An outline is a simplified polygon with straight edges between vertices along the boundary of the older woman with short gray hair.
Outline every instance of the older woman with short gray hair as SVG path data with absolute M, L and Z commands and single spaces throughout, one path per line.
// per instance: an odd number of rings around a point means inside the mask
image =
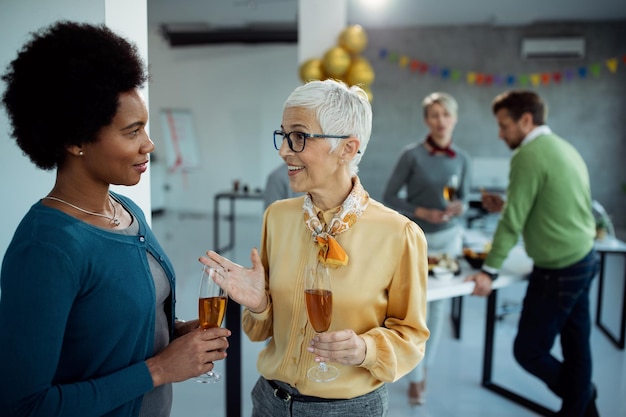
M 359 87 L 349 87 L 337 80 L 311 81 L 295 89 L 285 102 L 281 126 L 274 133 L 274 143 L 286 165 L 292 190 L 306 195 L 273 203 L 265 210 L 260 251 L 251 250 L 251 268 L 244 268 L 210 250 L 200 261 L 223 272 L 215 278 L 217 283 L 229 288 L 229 296 L 246 308 L 243 314 L 243 328 L 252 341 L 270 340 L 256 361 L 261 378 L 252 391 L 253 417 L 308 416 L 342 417 L 386 416 L 388 407 L 388 397 L 385 383 L 396 381 L 410 371 L 423 357 L 425 343 L 429 333 L 425 323 L 427 270 L 426 243 L 423 233 L 415 223 L 371 198 L 363 187 L 357 175 L 359 162 L 366 149 L 371 132 L 372 114 L 366 93 Z M 332 282 L 332 319 L 328 331 L 317 334 L 308 319 L 305 304 L 305 272 L 310 265 L 328 272 Z M 337 368 L 338 372 L 330 382 L 317 382 L 307 377 L 307 371 L 321 361 Z

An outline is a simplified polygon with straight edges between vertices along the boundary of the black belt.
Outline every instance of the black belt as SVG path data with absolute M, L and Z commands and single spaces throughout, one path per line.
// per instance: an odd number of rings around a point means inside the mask
M 323 398 L 298 394 L 290 393 L 280 387 L 272 380 L 266 380 L 273 389 L 274 396 L 286 402 L 294 401 L 297 402 L 330 402 L 339 401 L 342 399 L 335 399 Z

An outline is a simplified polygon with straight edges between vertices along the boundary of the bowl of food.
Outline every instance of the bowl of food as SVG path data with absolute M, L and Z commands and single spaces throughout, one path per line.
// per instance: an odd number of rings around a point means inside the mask
M 463 254 L 465 259 L 472 268 L 477 269 L 481 268 L 489 252 L 482 250 L 478 250 L 470 248 L 463 248 Z
M 436 266 L 432 268 L 432 275 L 436 278 L 443 281 L 449 280 L 453 278 L 454 277 L 454 273 L 449 269 L 445 267 L 437 266 Z
M 458 263 L 456 259 L 449 255 L 444 253 L 440 255 L 428 255 L 428 267 L 429 275 L 435 275 L 435 268 L 439 271 L 444 269 L 450 272 L 454 275 L 460 274 L 460 268 Z

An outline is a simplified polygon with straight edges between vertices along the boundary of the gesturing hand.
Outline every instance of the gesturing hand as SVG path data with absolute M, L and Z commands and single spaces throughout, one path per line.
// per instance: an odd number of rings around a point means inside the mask
M 262 312 L 267 308 L 268 302 L 268 298 L 265 288 L 265 272 L 258 252 L 255 247 L 251 252 L 251 256 L 252 268 L 246 268 L 231 261 L 213 251 L 207 251 L 205 256 L 199 258 L 199 262 L 214 268 L 217 272 L 215 279 L 216 283 L 221 286 L 226 284 L 228 294 L 230 298 L 254 312 Z

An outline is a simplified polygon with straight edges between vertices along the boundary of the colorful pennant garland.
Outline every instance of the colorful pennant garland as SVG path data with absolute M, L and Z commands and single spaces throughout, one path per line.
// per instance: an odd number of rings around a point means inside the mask
M 577 78 L 585 79 L 591 76 L 596 78 L 600 76 L 603 70 L 602 63 L 595 63 L 585 66 L 559 71 L 550 71 L 525 74 L 495 74 L 469 71 L 464 74 L 459 70 L 432 64 L 382 48 L 379 52 L 380 59 L 396 64 L 401 68 L 408 68 L 411 72 L 439 77 L 445 80 L 455 81 L 464 80 L 468 85 L 481 86 L 513 86 L 518 85 L 522 87 L 554 84 L 558 85 L 564 82 L 571 82 Z M 615 74 L 618 70 L 620 58 L 624 67 L 626 63 L 626 55 L 622 55 L 621 58 L 613 57 L 604 60 L 604 64 L 611 74 Z

